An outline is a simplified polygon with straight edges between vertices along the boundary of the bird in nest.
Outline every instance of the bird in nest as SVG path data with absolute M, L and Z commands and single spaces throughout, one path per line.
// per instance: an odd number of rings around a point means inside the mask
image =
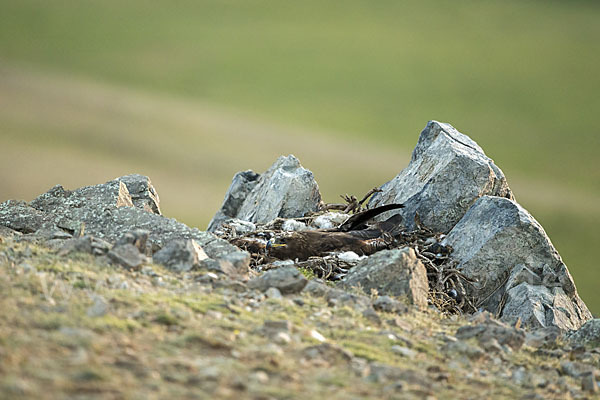
M 370 222 L 373 218 L 385 212 L 396 209 L 403 208 L 404 204 L 389 204 L 360 212 L 353 215 L 337 228 L 328 230 L 312 230 L 286 233 L 268 241 L 266 248 L 268 256 L 283 260 L 288 259 L 306 260 L 312 256 L 322 256 L 335 251 L 352 251 L 359 255 L 369 255 L 388 247 L 391 240 L 401 229 L 402 216 L 398 213 L 381 222 Z

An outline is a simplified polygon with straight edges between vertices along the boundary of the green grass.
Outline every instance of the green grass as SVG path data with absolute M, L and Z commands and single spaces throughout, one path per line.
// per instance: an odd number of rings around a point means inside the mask
M 72 187 L 100 182 L 135 171 L 151 175 L 160 193 L 166 214 L 203 227 L 218 207 L 233 173 L 246 168 L 263 171 L 279 154 L 294 153 L 315 174 L 327 201 L 336 201 L 340 193 L 361 194 L 393 177 L 404 165 L 421 129 L 430 118 L 447 121 L 476 140 L 506 173 L 521 202 L 540 219 L 571 270 L 585 300 L 597 314 L 600 301 L 593 284 L 599 278 L 592 250 L 599 239 L 596 227 L 600 221 L 600 133 L 595 120 L 600 103 L 599 3 L 591 1 L 412 1 L 272 2 L 253 0 L 241 2 L 208 1 L 146 2 L 139 0 L 90 2 L 23 0 L 0 0 L 0 200 L 32 197 L 59 182 Z

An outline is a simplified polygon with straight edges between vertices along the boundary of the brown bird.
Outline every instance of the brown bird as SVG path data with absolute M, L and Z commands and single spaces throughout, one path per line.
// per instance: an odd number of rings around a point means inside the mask
M 280 259 L 294 259 L 305 260 L 312 256 L 322 256 L 335 251 L 352 251 L 360 255 L 369 255 L 386 247 L 387 243 L 383 236 L 392 237 L 396 233 L 402 220 L 402 216 L 397 214 L 382 222 L 374 223 L 369 223 L 370 220 L 384 212 L 404 207 L 402 204 L 390 204 L 361 212 L 352 216 L 336 229 L 328 230 L 319 230 L 292 232 L 286 234 L 268 242 L 266 247 L 268 255 Z

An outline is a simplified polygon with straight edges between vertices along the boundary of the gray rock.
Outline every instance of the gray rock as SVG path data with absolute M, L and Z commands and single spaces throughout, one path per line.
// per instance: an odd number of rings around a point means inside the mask
M 420 215 L 421 221 L 424 225 L 436 231 L 447 233 L 459 221 L 473 203 L 482 195 L 492 195 L 513 198 L 503 173 L 474 141 L 448 124 L 435 121 L 430 121 L 422 132 L 413 153 L 409 165 L 393 179 L 382 186 L 382 192 L 374 194 L 369 202 L 370 207 L 393 203 L 402 203 L 406 206 L 399 212 L 404 216 L 403 220 L 409 230 L 415 228 L 414 218 L 417 211 Z M 393 214 L 384 213 L 380 218 L 384 219 Z
M 4 238 L 17 236 L 21 234 L 21 233 L 8 227 L 1 225 L 0 226 L 0 238 L 4 237 Z M 1 204 L 0 206 L 1 208 Z
M 479 306 L 493 313 L 500 314 L 501 319 L 512 324 L 520 318 L 524 327 L 541 328 L 553 325 L 563 330 L 575 330 L 591 317 L 591 314 L 576 292 L 575 285 L 567 268 L 541 226 L 531 215 L 516 202 L 502 197 L 484 196 L 477 200 L 456 226 L 452 229 L 442 243 L 453 248 L 452 257 L 458 261 L 458 269 L 468 277 L 478 281 L 478 287 L 467 286 L 468 294 L 474 296 Z
M 460 327 L 457 331 L 455 336 L 460 340 L 464 340 L 472 338 L 476 338 L 481 344 L 495 340 L 501 345 L 508 345 L 512 350 L 516 350 L 520 349 L 525 341 L 525 332 L 490 318 L 485 318 L 484 321 L 474 325 L 467 325 Z
M 80 233 L 84 228 L 86 233 L 113 243 L 120 239 L 124 233 L 138 229 L 149 231 L 147 253 L 157 251 L 170 241 L 177 239 L 194 239 L 205 251 L 208 256 L 218 261 L 224 261 L 236 269 L 247 269 L 250 259 L 249 254 L 210 233 L 201 231 L 169 218 L 157 214 L 158 210 L 153 209 L 152 202 L 158 207 L 158 196 L 147 178 L 139 175 L 129 175 L 98 185 L 88 186 L 70 192 L 59 185 L 39 196 L 28 205 L 24 202 L 8 201 L 0 204 L 0 225 L 25 233 L 35 233 L 46 239 L 59 228 L 74 233 Z M 128 187 L 132 188 L 136 198 L 131 197 Z
M 125 233 L 116 243 L 116 245 L 131 244 L 135 246 L 142 254 L 151 255 L 152 252 L 150 248 L 147 247 L 148 238 L 149 238 L 150 231 L 143 229 L 135 229 Z
M 80 252 L 87 253 L 91 254 L 93 252 L 92 243 L 92 236 L 86 235 L 79 238 L 72 238 L 65 241 L 57 253 L 62 256 L 75 252 Z
M 588 321 L 576 331 L 573 332 L 566 337 L 572 342 L 580 344 L 588 344 L 594 346 L 600 346 L 600 321 L 599 317 Z
M 393 345 L 391 348 L 392 352 L 396 353 L 397 354 L 410 359 L 414 359 L 417 353 L 413 350 L 403 346 L 397 345 Z
M 154 187 L 152 185 L 149 177 L 138 174 L 131 174 L 119 178 L 119 180 L 125 184 L 131 197 L 134 206 L 143 210 L 159 215 L 161 215 L 160 206 L 160 202 L 158 194 Z
M 560 372 L 565 375 L 568 375 L 572 377 L 577 378 L 589 374 L 595 374 L 596 370 L 594 366 L 575 361 L 562 361 L 560 364 Z
M 391 313 L 402 314 L 408 312 L 408 306 L 404 303 L 395 299 L 394 299 L 389 296 L 378 296 L 373 302 L 373 306 L 375 310 Z
M 318 186 L 314 179 L 312 172 L 302 167 L 296 156 L 280 156 L 275 163 L 262 175 L 257 175 L 251 171 L 241 172 L 235 175 L 231 185 L 226 194 L 224 202 L 221 208 L 209 223 L 208 231 L 215 231 L 223 221 L 229 218 L 235 218 L 256 223 L 266 223 L 279 217 L 284 218 L 302 217 L 307 212 L 317 210 L 321 199 Z
M 302 350 L 302 357 L 308 360 L 319 360 L 324 361 L 330 364 L 345 363 L 350 363 L 353 358 L 353 354 L 349 351 L 337 345 L 328 343 L 323 343 L 318 345 L 308 346 Z
M 103 297 L 99 295 L 95 295 L 93 299 L 93 304 L 87 308 L 86 312 L 88 316 L 93 317 L 100 317 L 106 315 L 109 309 L 109 305 Z
M 2 226 L 21 233 L 27 234 L 36 232 L 44 226 L 53 223 L 55 218 L 52 216 L 29 206 L 23 201 L 9 200 L 0 204 L 0 226 Z
M 273 287 L 278 289 L 283 294 L 299 293 L 306 285 L 308 281 L 295 267 L 289 266 L 285 266 L 280 268 L 266 271 L 261 275 L 248 281 L 248 287 L 252 289 L 256 289 L 264 292 Z
M 168 243 L 160 250 L 153 255 L 153 262 L 163 265 L 169 269 L 180 272 L 184 272 L 189 271 L 196 267 L 200 267 L 200 261 L 207 259 L 208 257 L 202 248 L 192 239 L 178 239 Z
M 594 375 L 594 374 L 589 373 L 591 374 L 586 374 L 582 377 L 581 386 L 582 390 L 587 392 L 596 393 L 598 392 L 598 384 Z
M 360 287 L 368 294 L 373 288 L 381 295 L 388 295 L 407 298 L 408 302 L 422 308 L 427 307 L 428 287 L 427 273 L 424 266 L 417 258 L 412 248 L 401 248 L 403 249 L 383 250 L 361 261 L 351 269 L 341 283 L 346 287 Z
M 239 172 L 234 175 L 232 182 L 226 193 L 225 198 L 220 210 L 216 214 L 210 222 L 207 229 L 209 232 L 213 232 L 226 220 L 237 216 L 243 203 L 251 191 L 254 189 L 258 182 L 260 175 L 248 169 L 247 171 Z
M 333 289 L 321 281 L 313 279 L 308 282 L 301 292 L 307 293 L 313 296 L 318 297 L 324 297 Z
M 334 307 L 348 307 L 364 311 L 372 308 L 371 303 L 369 297 L 348 292 L 344 290 L 336 288 L 331 288 L 325 295 L 326 300 L 329 306 Z M 367 314 L 371 313 L 367 310 Z
M 138 248 L 131 244 L 121 244 L 115 246 L 109 251 L 107 255 L 109 259 L 115 263 L 120 265 L 128 269 L 136 269 L 148 261 L 147 257 L 139 252 Z

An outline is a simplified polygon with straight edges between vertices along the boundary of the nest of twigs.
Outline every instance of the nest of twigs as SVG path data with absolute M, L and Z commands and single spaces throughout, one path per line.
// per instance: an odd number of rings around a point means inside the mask
M 475 306 L 475 299 L 468 295 L 467 287 L 476 283 L 456 269 L 457 262 L 451 258 L 452 248 L 442 244 L 444 234 L 433 231 L 422 224 L 417 212 L 415 216 L 415 230 L 404 230 L 393 236 L 382 237 L 382 250 L 409 246 L 426 267 L 429 286 L 429 302 L 442 312 L 448 314 L 456 314 L 471 313 L 477 310 Z M 266 250 L 267 241 L 284 232 L 282 226 L 286 220 L 278 218 L 265 225 L 257 225 L 255 230 L 247 231 L 227 223 L 223 224 L 216 234 L 251 254 L 250 267 L 258 272 L 293 263 L 297 267 L 311 272 L 314 276 L 324 280 L 335 281 L 343 279 L 350 269 L 357 265 L 360 260 L 343 257 L 337 253 L 321 257 L 315 256 L 303 261 L 294 260 L 282 261 L 269 257 Z M 324 204 L 318 212 L 293 220 L 310 225 L 315 218 L 330 210 L 339 210 L 347 213 L 351 212 L 355 213 L 363 210 L 363 204 L 370 195 L 380 190 L 373 188 L 360 202 L 353 196 L 341 196 L 348 204 Z

